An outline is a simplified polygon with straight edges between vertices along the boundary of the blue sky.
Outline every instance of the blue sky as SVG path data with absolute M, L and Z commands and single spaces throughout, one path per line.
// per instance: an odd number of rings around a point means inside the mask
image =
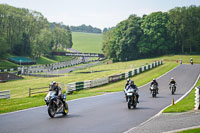
M 50 22 L 62 22 L 66 25 L 72 26 L 77 26 L 82 24 L 91 25 L 102 29 L 105 27 L 110 27 L 114 26 L 121 21 L 127 19 L 129 15 L 134 14 L 141 16 L 144 14 L 149 14 L 153 12 L 160 11 L 164 11 L 162 12 L 168 11 L 173 8 L 179 6 L 188 6 L 193 5 L 200 6 L 200 0 L 0 0 L 0 4 L 8 4 L 12 6 L 19 7 L 27 8 L 41 12 Z

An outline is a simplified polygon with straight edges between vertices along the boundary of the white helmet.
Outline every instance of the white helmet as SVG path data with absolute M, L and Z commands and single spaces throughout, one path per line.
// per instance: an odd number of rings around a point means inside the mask
M 174 80 L 173 76 L 171 79 L 172 80 Z
M 130 78 L 128 78 L 127 81 L 128 83 L 130 80 Z

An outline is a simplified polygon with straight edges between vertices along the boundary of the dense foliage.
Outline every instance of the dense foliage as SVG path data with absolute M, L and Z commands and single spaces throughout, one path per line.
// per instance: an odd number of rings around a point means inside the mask
M 50 52 L 56 50 L 67 48 L 71 48 L 72 46 L 72 39 L 71 32 L 68 26 L 64 26 L 61 24 L 52 23 L 50 27 L 50 24 L 44 16 L 40 13 L 39 12 L 26 9 L 22 8 L 16 8 L 8 5 L 0 4 L 0 56 L 2 56 L 6 53 L 8 53 L 21 56 L 31 56 L 35 58 L 40 56 L 41 55 L 49 55 Z
M 155 12 L 148 15 L 143 15 L 143 17 L 139 17 L 135 15 L 131 15 L 128 19 L 121 22 L 113 29 L 106 32 L 104 32 L 104 37 L 103 46 L 102 50 L 107 57 L 113 59 L 113 61 L 123 61 L 135 59 L 164 55 L 165 54 L 196 54 L 200 53 L 200 6 L 191 6 L 189 7 L 179 7 L 172 9 L 168 12 Z
M 70 30 L 73 32 L 81 32 L 94 33 L 101 33 L 101 29 L 94 27 L 90 26 L 92 25 L 87 26 L 84 24 L 80 26 L 70 26 Z

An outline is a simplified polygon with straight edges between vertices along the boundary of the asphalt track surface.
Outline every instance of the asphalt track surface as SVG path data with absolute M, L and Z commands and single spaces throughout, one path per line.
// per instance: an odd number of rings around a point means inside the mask
M 17 112 L 0 115 L 0 133 L 34 133 L 38 132 L 45 133 L 85 133 L 121 133 L 139 125 L 141 123 L 147 120 L 151 117 L 156 114 L 165 107 L 171 103 L 172 97 L 176 100 L 179 98 L 191 88 L 195 82 L 200 72 L 200 65 L 191 65 L 180 65 L 173 70 L 168 73 L 157 80 L 159 85 L 159 94 L 157 98 L 152 98 L 149 91 L 149 84 L 144 86 L 140 88 L 140 93 L 139 103 L 136 109 L 128 110 L 125 100 L 123 92 L 109 94 L 88 98 L 81 99 L 68 102 L 70 111 L 68 116 L 57 115 L 54 119 L 50 118 L 47 113 L 47 107 L 45 106 Z M 174 77 L 177 82 L 177 90 L 175 95 L 171 95 L 169 89 L 168 83 L 171 77 Z

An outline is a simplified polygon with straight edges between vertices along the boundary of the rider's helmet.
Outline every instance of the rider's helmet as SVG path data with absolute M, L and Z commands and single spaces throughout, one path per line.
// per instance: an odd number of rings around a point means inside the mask
M 174 80 L 173 76 L 171 79 L 172 80 Z
M 156 78 L 154 78 L 153 80 L 155 83 L 156 79 Z
M 134 85 L 134 81 L 130 80 L 129 83 L 129 85 Z
M 129 77 L 127 80 L 128 84 L 130 80 L 130 79 Z
M 56 81 L 52 81 L 50 84 L 49 88 L 50 90 L 54 90 L 55 89 L 57 85 Z

